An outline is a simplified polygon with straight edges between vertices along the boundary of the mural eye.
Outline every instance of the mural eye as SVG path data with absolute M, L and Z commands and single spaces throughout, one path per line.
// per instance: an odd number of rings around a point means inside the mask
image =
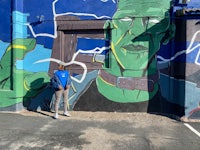
M 144 17 L 143 19 L 142 17 L 143 26 L 147 26 L 147 25 L 149 21 L 149 17 Z
M 128 22 L 132 22 L 133 20 L 133 18 L 127 17 L 120 19 L 120 21 Z
M 143 21 L 143 26 L 148 28 L 156 24 L 160 23 L 161 19 L 157 17 L 158 18 L 155 17 L 151 18 L 149 17 L 145 17 L 141 20 Z
M 160 19 L 158 18 L 150 18 L 149 20 L 149 24 L 150 23 L 156 24 L 160 22 Z

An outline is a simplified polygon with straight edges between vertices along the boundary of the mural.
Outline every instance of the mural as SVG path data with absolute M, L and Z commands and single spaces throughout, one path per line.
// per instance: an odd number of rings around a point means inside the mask
M 57 67 L 57 63 L 62 62 L 71 73 L 72 84 L 69 94 L 69 109 L 73 110 L 94 111 L 138 111 L 168 113 L 194 118 L 199 118 L 200 106 L 200 101 L 198 98 L 200 94 L 199 83 L 199 64 L 200 18 L 198 17 L 200 6 L 197 0 L 191 0 L 183 4 L 182 1 L 170 0 L 152 0 L 148 1 L 144 0 L 95 0 L 95 6 L 93 0 L 42 0 L 38 1 L 34 0 L 14 0 L 8 4 L 5 0 L 0 0 L 2 7 L 1 12 L 7 16 L 12 13 L 10 20 L 3 16 L 0 20 L 0 62 L 0 110 L 9 110 L 14 111 L 23 109 L 36 110 L 41 109 L 49 111 L 54 100 L 54 91 L 49 85 L 50 78 Z M 39 6 L 43 6 L 43 9 L 39 9 Z

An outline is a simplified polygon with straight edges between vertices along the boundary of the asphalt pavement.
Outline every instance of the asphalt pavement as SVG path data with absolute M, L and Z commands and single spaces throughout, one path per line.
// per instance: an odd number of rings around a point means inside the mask
M 0 114 L 0 150 L 200 150 L 200 137 L 198 134 L 200 131 L 200 122 L 183 122 L 161 115 L 141 113 L 122 113 L 90 112 L 71 112 L 72 117 L 65 117 L 60 114 L 60 118 L 56 120 L 52 118 L 53 114 L 54 113 L 41 111 L 42 112 L 25 112 L 27 111 L 18 113 L 2 112 Z

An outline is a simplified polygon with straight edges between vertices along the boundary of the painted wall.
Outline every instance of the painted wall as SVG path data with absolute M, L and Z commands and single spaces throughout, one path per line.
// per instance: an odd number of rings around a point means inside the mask
M 194 118 L 200 118 L 200 101 L 198 98 L 200 94 L 199 84 L 199 75 L 200 19 L 197 14 L 199 14 L 200 5 L 197 0 L 193 0 L 187 1 L 184 5 L 182 1 L 160 0 L 125 0 L 121 1 L 113 0 L 37 0 L 13 0 L 9 3 L 4 0 L 0 0 L 1 14 L 5 14 L 0 19 L 0 111 L 16 111 L 24 109 L 35 110 L 50 110 L 53 104 L 55 98 L 53 89 L 49 86 L 50 79 L 53 73 L 57 68 L 57 64 L 62 61 L 71 74 L 72 84 L 69 94 L 69 109 L 73 110 L 92 111 L 153 112 L 167 113 Z M 61 102 L 60 107 L 64 106 Z

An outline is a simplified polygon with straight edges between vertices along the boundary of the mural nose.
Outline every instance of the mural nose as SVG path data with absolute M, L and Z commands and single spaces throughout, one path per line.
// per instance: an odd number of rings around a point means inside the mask
M 129 33 L 129 34 L 134 35 L 136 37 L 144 33 L 146 29 L 147 28 L 143 25 L 143 21 L 142 18 L 135 18 L 133 22 L 133 24 L 131 28 L 130 26 Z

